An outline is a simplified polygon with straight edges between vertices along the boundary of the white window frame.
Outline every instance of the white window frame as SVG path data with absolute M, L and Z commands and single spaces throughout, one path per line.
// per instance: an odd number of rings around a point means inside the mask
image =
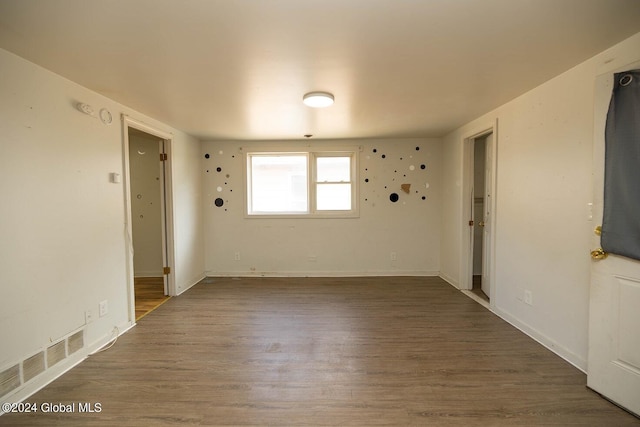
M 307 150 L 303 151 L 297 150 L 277 149 L 273 150 L 250 151 L 246 152 L 244 165 L 245 169 L 244 173 L 246 193 L 244 198 L 245 206 L 245 218 L 359 218 L 358 156 L 358 150 Z M 252 186 L 251 171 L 251 160 L 253 156 L 306 156 L 307 160 L 307 212 L 253 212 L 251 205 Z M 316 159 L 322 157 L 350 157 L 350 181 L 344 183 L 351 183 L 351 210 L 317 210 L 316 186 L 325 182 L 317 182 L 317 163 Z

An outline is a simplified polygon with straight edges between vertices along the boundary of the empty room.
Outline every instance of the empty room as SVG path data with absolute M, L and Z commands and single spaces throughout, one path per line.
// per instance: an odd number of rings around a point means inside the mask
M 640 425 L 640 42 L 640 2 L 636 0 L 279 0 L 257 1 L 219 0 L 0 0 L 0 310 L 0 426 L 301 425 Z

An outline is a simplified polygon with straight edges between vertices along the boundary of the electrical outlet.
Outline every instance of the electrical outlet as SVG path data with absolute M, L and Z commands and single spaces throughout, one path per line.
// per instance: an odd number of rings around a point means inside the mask
M 88 324 L 92 322 L 93 320 L 93 315 L 91 311 L 92 310 L 86 310 L 85 313 L 85 324 Z
M 240 259 L 240 253 L 238 250 L 236 253 L 235 251 L 234 259 L 235 261 L 239 261 Z
M 99 302 L 99 316 L 102 317 L 108 314 L 108 301 L 106 300 Z
M 391 252 L 390 255 L 390 260 L 392 261 L 396 261 L 397 259 L 397 253 L 395 252 Z
M 529 290 L 525 290 L 524 293 L 524 302 L 529 305 L 533 305 L 532 298 L 532 292 Z

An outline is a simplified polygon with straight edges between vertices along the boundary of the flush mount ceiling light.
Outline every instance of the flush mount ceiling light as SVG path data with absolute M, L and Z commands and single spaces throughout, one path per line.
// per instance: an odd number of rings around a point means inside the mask
M 334 103 L 334 97 L 331 93 L 325 92 L 311 92 L 303 95 L 303 103 L 309 107 L 318 108 L 322 108 L 330 106 Z

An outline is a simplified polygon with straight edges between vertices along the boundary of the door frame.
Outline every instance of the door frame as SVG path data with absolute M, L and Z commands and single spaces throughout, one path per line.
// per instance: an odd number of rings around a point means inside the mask
M 170 268 L 170 274 L 164 275 L 165 291 L 168 295 L 176 295 L 175 288 L 175 256 L 174 233 L 173 198 L 171 152 L 173 135 L 165 132 L 127 115 L 123 114 L 122 119 L 123 143 L 123 157 L 125 208 L 125 231 L 126 237 L 125 251 L 129 312 L 129 319 L 131 323 L 135 323 L 135 298 L 134 281 L 132 212 L 131 203 L 129 143 L 129 129 L 133 128 L 151 135 L 163 140 L 164 152 L 167 158 L 164 164 L 164 174 L 161 174 L 161 202 L 162 240 L 163 246 L 162 250 L 164 266 Z
M 494 307 L 496 289 L 494 277 L 495 265 L 495 241 L 497 218 L 496 213 L 497 185 L 497 162 L 498 122 L 496 118 L 496 120 L 477 127 L 463 138 L 463 148 L 462 153 L 463 157 L 461 202 L 462 210 L 460 241 L 459 289 L 464 290 L 471 290 L 473 285 L 472 281 L 473 271 L 473 227 L 469 226 L 468 221 L 473 218 L 473 198 L 472 191 L 474 183 L 474 144 L 476 139 L 493 133 L 493 140 L 486 146 L 487 150 L 491 150 L 491 176 L 489 182 L 484 183 L 490 196 L 487 203 L 491 218 L 488 233 L 489 241 L 484 256 L 488 258 L 485 265 L 488 269 L 487 276 L 490 282 L 490 307 Z

